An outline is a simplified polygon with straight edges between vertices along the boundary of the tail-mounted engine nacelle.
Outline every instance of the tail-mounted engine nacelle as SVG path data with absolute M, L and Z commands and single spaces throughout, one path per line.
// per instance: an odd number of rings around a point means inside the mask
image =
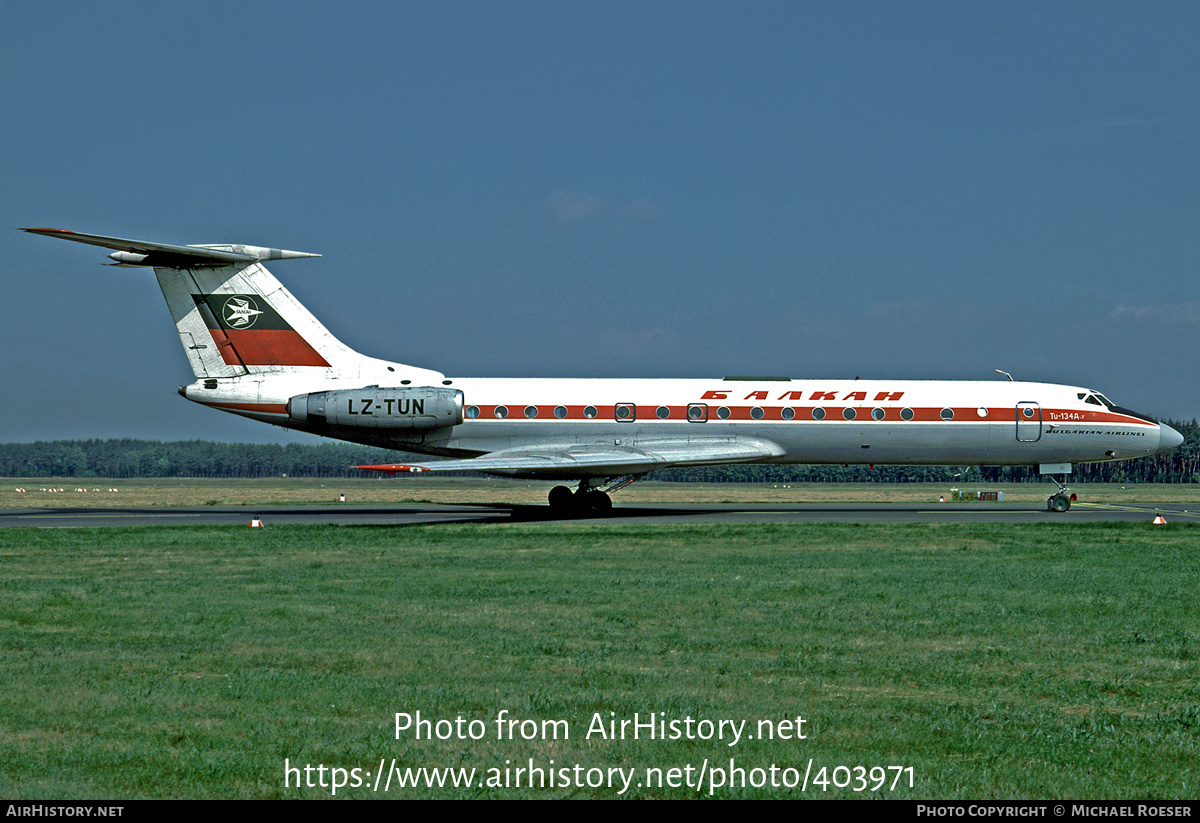
M 460 425 L 464 418 L 464 404 L 462 390 L 436 387 L 401 387 L 397 388 L 372 386 L 354 390 L 335 390 L 303 394 L 292 397 L 287 404 L 289 416 L 297 422 L 323 422 L 330 425 L 398 429 L 422 430 Z

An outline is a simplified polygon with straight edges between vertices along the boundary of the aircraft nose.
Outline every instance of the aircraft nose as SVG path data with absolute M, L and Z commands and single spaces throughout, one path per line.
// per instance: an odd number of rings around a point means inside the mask
M 1157 451 L 1160 453 L 1169 451 L 1181 445 L 1184 441 L 1183 435 L 1173 428 L 1168 425 L 1159 423 L 1159 446 Z

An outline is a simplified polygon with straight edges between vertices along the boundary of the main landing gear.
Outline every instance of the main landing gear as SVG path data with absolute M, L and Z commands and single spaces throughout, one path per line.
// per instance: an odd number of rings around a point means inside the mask
M 642 475 L 634 475 L 622 477 L 601 479 L 598 484 L 595 479 L 583 479 L 574 493 L 565 485 L 556 486 L 549 491 L 548 502 L 553 512 L 559 516 L 570 517 L 604 516 L 612 510 L 612 501 L 609 493 L 628 485 Z
M 548 500 L 551 508 L 556 514 L 565 515 L 602 515 L 611 510 L 612 504 L 610 496 L 604 492 L 583 487 L 574 493 L 566 486 L 555 486 L 549 493 Z
M 1047 510 L 1057 512 L 1066 512 L 1070 507 L 1072 502 L 1077 499 L 1076 495 L 1070 492 L 1063 482 L 1054 480 L 1059 489 L 1056 493 L 1050 496 L 1047 501 Z M 1066 478 L 1064 474 L 1063 478 L 1064 482 Z

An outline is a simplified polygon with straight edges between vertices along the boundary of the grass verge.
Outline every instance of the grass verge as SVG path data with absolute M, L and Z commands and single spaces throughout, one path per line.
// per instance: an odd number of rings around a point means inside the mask
M 548 490 L 557 483 L 479 478 L 454 478 L 419 475 L 362 479 L 322 479 L 276 478 L 243 480 L 188 478 L 99 480 L 51 478 L 9 478 L 0 483 L 0 509 L 15 507 L 119 507 L 237 505 L 338 505 L 343 494 L 350 504 L 438 503 L 443 504 L 546 504 Z M 814 503 L 934 503 L 941 497 L 951 500 L 952 483 L 814 483 L 792 484 L 746 483 L 678 483 L 640 481 L 616 493 L 614 503 L 684 504 L 689 503 L 777 504 Z M 1077 484 L 1072 487 L 1084 502 L 1136 505 L 1167 505 L 1179 508 L 1200 508 L 1200 484 Z M 1048 480 L 1044 483 L 1022 484 L 985 483 L 963 484 L 963 490 L 1002 491 L 1007 502 L 1031 503 L 1041 509 L 1055 486 Z M 978 502 L 960 505 L 988 506 Z
M 669 785 L 672 767 L 683 785 L 708 769 L 699 796 L 970 798 L 1194 798 L 1200 775 L 1200 578 L 1195 555 L 1200 525 L 807 525 L 629 526 L 582 523 L 484 526 L 69 529 L 0 531 L 0 641 L 7 684 L 0 698 L 0 795 L 23 798 L 253 798 L 330 796 L 334 773 L 311 771 L 285 786 L 284 765 L 346 769 L 346 797 L 616 797 L 611 770 L 633 770 L 626 797 L 697 797 L 695 786 Z M 471 786 L 372 790 L 381 761 L 389 768 L 476 768 Z M 651 716 L 676 723 L 677 739 L 587 736 L 594 723 Z M 396 733 L 396 715 L 479 724 L 441 740 Z M 804 739 L 762 739 L 758 722 L 804 719 Z M 745 723 L 742 739 L 699 739 L 701 721 Z M 780 781 L 824 768 L 828 786 L 771 787 L 771 766 Z M 574 770 L 551 788 L 513 770 L 529 767 Z M 896 785 L 874 789 L 871 767 L 911 767 Z M 534 721 L 497 736 L 500 712 L 509 720 Z M 734 760 L 723 786 L 710 784 Z

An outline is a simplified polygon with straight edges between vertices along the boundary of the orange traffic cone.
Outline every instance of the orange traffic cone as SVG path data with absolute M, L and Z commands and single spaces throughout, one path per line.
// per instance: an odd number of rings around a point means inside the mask
M 250 523 L 248 527 L 257 528 L 263 528 L 263 524 L 259 518 L 260 517 L 255 516 Z
M 1167 521 L 1163 518 L 1161 514 L 1156 516 L 1156 518 L 1151 522 L 1154 524 L 1166 524 Z

